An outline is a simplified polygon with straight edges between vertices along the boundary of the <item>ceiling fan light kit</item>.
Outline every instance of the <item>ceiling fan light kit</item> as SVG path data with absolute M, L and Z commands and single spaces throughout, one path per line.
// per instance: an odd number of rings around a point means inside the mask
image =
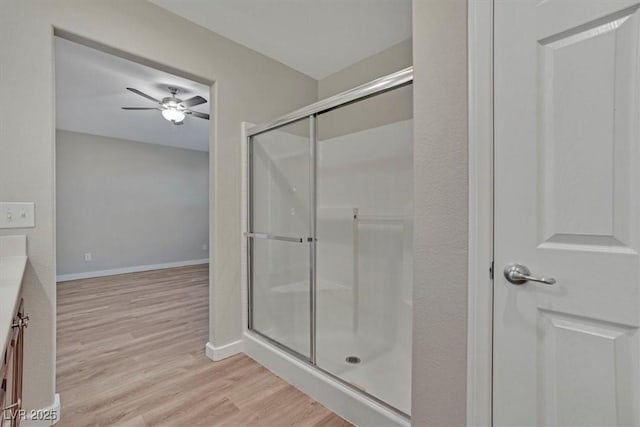
M 175 124 L 182 122 L 185 119 L 186 115 L 183 111 L 181 111 L 176 108 L 169 108 L 162 110 L 161 114 L 165 119 L 174 123 Z
M 206 103 L 208 101 L 198 95 L 184 101 L 176 97 L 178 89 L 174 87 L 168 87 L 171 96 L 163 98 L 161 101 L 133 88 L 126 89 L 160 105 L 160 107 L 121 107 L 126 110 L 160 110 L 163 118 L 175 125 L 182 125 L 184 120 L 187 115 L 209 120 L 209 115 L 195 111 L 190 110 L 189 108 L 198 105 Z

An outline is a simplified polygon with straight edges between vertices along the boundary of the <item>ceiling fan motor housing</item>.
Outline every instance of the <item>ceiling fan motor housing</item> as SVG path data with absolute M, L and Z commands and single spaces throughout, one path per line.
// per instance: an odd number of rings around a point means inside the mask
M 169 108 L 186 109 L 183 105 L 181 105 L 182 100 L 178 98 L 172 97 L 165 97 L 164 99 L 163 97 L 161 104 L 165 107 Z
M 161 104 L 166 107 L 172 107 L 185 109 L 185 107 L 179 104 L 183 101 L 175 96 L 179 93 L 179 89 L 175 87 L 169 86 L 168 89 L 170 91 L 171 95 L 170 97 L 166 97 L 162 99 Z
M 208 120 L 209 114 L 197 112 L 188 108 L 208 102 L 206 99 L 200 96 L 195 96 L 184 101 L 176 96 L 179 91 L 178 88 L 169 86 L 168 89 L 172 95 L 164 98 L 160 101 L 134 88 L 126 88 L 130 91 L 148 99 L 160 105 L 160 108 L 156 107 L 151 107 L 147 108 L 143 107 L 122 107 L 123 109 L 134 110 L 160 110 L 164 118 L 174 124 L 181 124 L 187 114 L 189 115 Z

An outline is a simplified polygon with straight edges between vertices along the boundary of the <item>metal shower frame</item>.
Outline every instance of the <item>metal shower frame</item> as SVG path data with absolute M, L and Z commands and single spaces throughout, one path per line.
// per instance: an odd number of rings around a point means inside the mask
M 247 267 L 248 330 L 266 340 L 271 344 L 302 360 L 342 383 L 405 417 L 408 415 L 377 398 L 355 387 L 334 374 L 323 369 L 317 364 L 316 351 L 316 240 L 317 204 L 317 117 L 321 114 L 343 106 L 363 100 L 413 83 L 413 67 L 409 67 L 312 104 L 270 121 L 250 127 L 246 132 L 247 140 L 247 222 L 245 235 L 247 239 Z M 253 230 L 253 167 L 252 163 L 253 153 L 253 138 L 258 135 L 305 119 L 309 119 L 309 229 L 310 235 L 297 237 L 273 235 L 264 230 Z M 302 354 L 255 329 L 253 323 L 253 239 L 277 240 L 303 244 L 309 243 L 310 265 L 309 277 L 310 283 L 310 331 L 309 356 Z

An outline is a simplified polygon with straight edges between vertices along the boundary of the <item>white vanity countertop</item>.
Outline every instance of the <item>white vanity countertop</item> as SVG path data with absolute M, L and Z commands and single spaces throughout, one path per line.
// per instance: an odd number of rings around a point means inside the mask
M 16 236 L 0 236 L 0 345 L 0 353 L 6 346 L 11 333 L 11 325 L 20 294 L 22 282 L 27 260 L 26 243 L 26 236 L 22 235 Z

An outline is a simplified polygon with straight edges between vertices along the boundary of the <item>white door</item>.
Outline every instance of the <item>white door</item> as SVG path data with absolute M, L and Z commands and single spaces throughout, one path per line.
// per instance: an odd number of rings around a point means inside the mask
M 640 352 L 638 328 L 640 324 L 640 77 L 640 4 L 638 0 L 495 0 L 495 252 L 494 311 L 494 424 L 547 426 L 640 425 Z M 512 262 L 528 266 L 532 275 L 555 278 L 555 285 L 532 282 L 516 286 L 505 279 L 503 269 Z

